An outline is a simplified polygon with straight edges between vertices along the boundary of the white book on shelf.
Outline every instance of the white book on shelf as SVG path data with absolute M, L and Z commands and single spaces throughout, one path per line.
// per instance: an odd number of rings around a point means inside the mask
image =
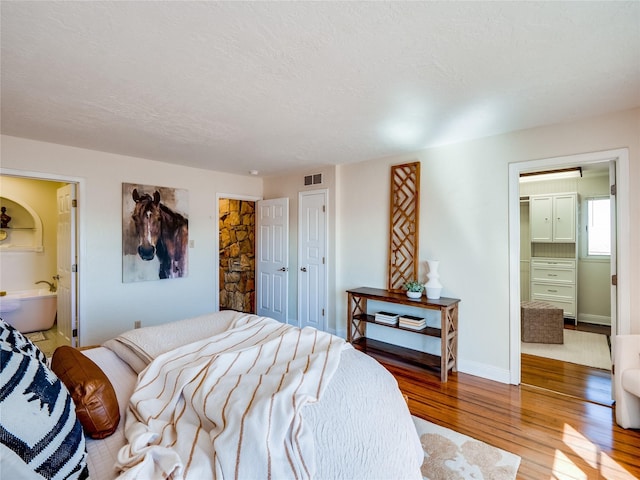
M 389 325 L 397 325 L 398 321 L 396 320 L 392 320 L 376 318 L 375 320 L 376 322 L 377 323 Z
M 399 315 L 398 314 L 382 311 L 378 312 L 376 312 L 375 317 L 393 319 L 398 319 Z
M 406 328 L 417 330 L 422 329 L 426 327 L 426 319 L 422 317 L 418 317 L 410 315 L 404 315 L 399 317 L 399 326 Z
M 396 325 L 398 321 L 399 316 L 400 315 L 382 311 L 376 313 L 374 317 L 376 322 L 389 325 Z
M 401 317 L 400 316 L 399 320 L 406 323 L 413 324 L 421 324 L 426 323 L 426 321 L 425 319 L 417 320 L 408 319 Z
M 389 321 L 377 320 L 376 323 L 384 325 L 396 326 L 398 324 L 397 321 Z
M 426 324 L 427 323 L 419 325 L 421 324 L 415 325 L 417 324 L 411 324 L 399 323 L 400 326 L 407 329 L 418 330 L 420 330 L 426 328 Z
M 399 326 L 403 328 L 420 330 L 426 328 L 426 325 L 410 325 L 399 323 Z

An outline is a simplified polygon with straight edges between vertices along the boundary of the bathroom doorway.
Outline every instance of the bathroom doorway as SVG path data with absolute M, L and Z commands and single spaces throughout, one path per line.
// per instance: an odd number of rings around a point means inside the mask
M 0 245 L 0 267 L 1 289 L 6 292 L 31 290 L 37 292 L 47 290 L 55 295 L 56 305 L 50 322 L 24 327 L 28 334 L 49 358 L 57 346 L 64 345 L 79 346 L 79 314 L 78 309 L 79 287 L 77 266 L 78 262 L 78 225 L 77 202 L 73 196 L 59 196 L 61 192 L 78 190 L 78 183 L 72 179 L 49 177 L 45 174 L 24 175 L 20 172 L 1 171 L 0 178 L 0 196 L 4 205 L 11 206 L 17 215 L 9 221 L 6 230 L 10 234 Z M 31 219 L 25 220 L 20 218 L 24 213 L 15 205 L 22 203 L 28 207 L 23 211 L 30 212 Z M 6 214 L 11 217 L 11 209 L 5 208 Z M 61 207 L 65 211 L 64 216 L 60 216 Z M 62 224 L 60 218 L 67 218 Z

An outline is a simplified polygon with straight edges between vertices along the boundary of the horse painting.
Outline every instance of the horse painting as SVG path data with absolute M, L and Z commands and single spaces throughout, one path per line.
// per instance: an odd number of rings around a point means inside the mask
M 135 205 L 131 217 L 134 222 L 137 242 L 137 254 L 143 261 L 150 261 L 157 257 L 160 264 L 159 271 L 159 279 L 184 277 L 187 273 L 188 219 L 171 209 L 161 202 L 161 193 L 157 190 L 151 195 L 147 193 L 140 194 L 137 188 L 133 188 L 131 195 Z

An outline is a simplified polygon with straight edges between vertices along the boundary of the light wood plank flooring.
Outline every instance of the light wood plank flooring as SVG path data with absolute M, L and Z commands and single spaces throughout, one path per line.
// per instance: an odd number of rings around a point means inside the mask
M 446 384 L 439 382 L 439 373 L 424 370 L 385 358 L 378 358 L 396 378 L 403 393 L 407 395 L 412 414 L 516 454 L 522 458 L 518 479 L 640 479 L 640 430 L 623 430 L 615 424 L 612 407 L 591 402 L 537 387 L 508 385 L 461 373 L 453 373 Z M 568 377 L 564 383 L 571 382 Z
M 522 384 L 546 389 L 592 402 L 610 406 L 613 405 L 611 381 L 611 375 L 609 371 L 530 355 L 522 354 L 521 359 L 521 380 Z M 579 322 L 576 326 L 573 320 L 565 319 L 565 329 L 578 330 L 605 335 L 610 349 L 610 327 Z
M 521 380 L 522 384 L 549 390 L 580 399 L 609 406 L 613 405 L 611 386 L 611 376 L 609 371 L 546 358 L 523 354 L 521 358 Z

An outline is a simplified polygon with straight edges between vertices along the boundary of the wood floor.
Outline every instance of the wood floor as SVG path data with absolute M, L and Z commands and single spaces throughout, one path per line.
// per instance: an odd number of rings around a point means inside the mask
M 530 355 L 521 354 L 521 383 L 529 386 L 541 388 L 600 404 L 609 406 L 613 405 L 611 386 L 611 376 L 609 371 Z
M 613 405 L 611 381 L 611 376 L 609 371 L 530 355 L 522 354 L 521 359 L 521 382 L 526 385 L 542 388 L 589 401 L 609 406 Z M 580 322 L 575 326 L 573 320 L 565 319 L 565 329 L 577 330 L 605 335 L 610 346 L 610 327 L 606 326 L 589 324 Z
M 625 430 L 615 425 L 613 408 L 537 387 L 508 385 L 461 373 L 453 373 L 446 384 L 440 383 L 438 372 L 430 372 L 388 359 L 378 358 L 396 378 L 403 393 L 408 396 L 411 413 L 432 422 L 470 436 L 520 456 L 521 462 L 517 479 L 640 479 L 640 430 Z

